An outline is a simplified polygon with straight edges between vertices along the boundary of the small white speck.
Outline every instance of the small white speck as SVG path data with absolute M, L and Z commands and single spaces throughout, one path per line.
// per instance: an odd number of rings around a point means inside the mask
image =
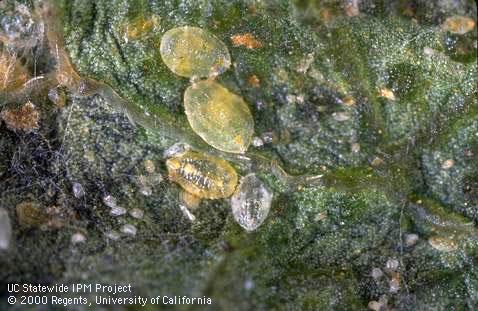
M 86 238 L 84 234 L 78 232 L 78 233 L 73 234 L 71 237 L 71 242 L 74 244 L 81 243 L 86 241 Z
M 150 188 L 152 187 L 144 186 L 139 189 L 141 190 L 139 190 L 142 195 L 146 196 L 150 196 L 152 193 L 152 189 Z
M 406 234 L 405 237 L 405 245 L 408 247 L 412 246 L 416 244 L 419 238 L 420 237 L 416 234 Z
M 248 291 L 252 290 L 253 289 L 255 285 L 253 281 L 254 280 L 248 279 L 244 282 L 244 288 Z
M 423 52 L 425 55 L 430 56 L 434 55 L 435 53 L 435 52 L 432 48 L 428 47 L 424 47 Z
M 84 196 L 85 194 L 84 190 L 81 184 L 77 182 L 74 182 L 72 186 L 72 190 L 74 195 L 76 198 L 80 198 Z
M 169 158 L 178 155 L 187 151 L 190 149 L 190 146 L 184 143 L 175 143 L 164 151 L 163 154 L 163 158 Z
M 110 214 L 112 216 L 120 216 L 126 214 L 126 212 L 127 212 L 125 208 L 117 206 L 116 206 L 111 209 Z
M 255 147 L 262 147 L 264 145 L 264 141 L 260 138 L 258 137 L 254 137 L 252 141 L 252 145 Z
M 333 118 L 337 121 L 341 122 L 346 121 L 350 119 L 350 114 L 346 112 L 336 112 L 332 114 Z
M 399 280 L 396 278 L 392 278 L 389 282 L 389 289 L 390 293 L 397 293 L 399 291 L 400 287 Z
M 191 222 L 195 221 L 196 217 L 185 207 L 186 206 L 180 205 L 180 208 L 183 213 Z
M 398 260 L 394 258 L 391 258 L 387 260 L 386 264 L 386 268 L 392 271 L 396 271 L 398 268 L 399 264 Z
M 126 224 L 122 226 L 120 230 L 121 232 L 128 235 L 135 236 L 137 232 L 137 228 L 134 225 L 130 224 Z
M 351 146 L 351 151 L 354 153 L 358 153 L 360 150 L 360 144 L 358 143 L 352 143 Z
M 116 207 L 117 202 L 115 198 L 111 195 L 107 195 L 103 197 L 103 203 L 107 206 L 111 208 Z
M 133 208 L 129 213 L 132 217 L 138 219 L 142 219 L 144 216 L 144 211 L 141 209 L 137 208 Z
M 442 164 L 442 169 L 446 169 L 445 170 L 449 169 L 453 167 L 455 163 L 453 159 L 449 159 L 445 160 Z

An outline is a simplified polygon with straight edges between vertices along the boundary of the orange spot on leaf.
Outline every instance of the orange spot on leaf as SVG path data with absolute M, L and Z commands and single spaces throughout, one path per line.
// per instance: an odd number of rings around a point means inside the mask
M 244 33 L 246 34 L 235 35 L 231 37 L 231 40 L 234 46 L 243 46 L 249 49 L 254 49 L 261 48 L 263 44 L 250 33 Z
M 248 84 L 252 86 L 253 87 L 259 87 L 260 85 L 260 81 L 258 77 L 254 74 L 255 75 L 251 75 L 248 79 Z

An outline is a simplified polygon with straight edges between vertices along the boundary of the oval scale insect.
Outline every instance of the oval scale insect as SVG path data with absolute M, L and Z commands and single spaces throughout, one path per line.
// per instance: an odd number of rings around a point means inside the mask
M 229 91 L 218 83 L 208 80 L 204 80 L 196 83 L 187 88 L 184 95 L 184 102 L 185 112 L 192 129 L 204 140 L 210 145 L 219 150 L 232 153 L 242 153 L 246 152 L 251 142 L 254 131 L 254 122 L 248 106 L 241 97 Z
M 211 33 L 200 28 L 196 27 L 185 26 L 174 28 L 169 30 L 163 35 L 160 46 L 160 52 L 162 59 L 168 68 L 176 74 L 183 77 L 207 77 L 220 74 L 227 70 L 231 64 L 231 59 L 227 47 L 224 43 Z
M 166 165 L 168 170 L 169 179 L 177 183 L 188 192 L 201 198 L 214 199 L 225 198 L 231 196 L 235 189 L 238 181 L 238 178 L 235 169 L 226 161 L 216 157 L 205 155 L 192 151 L 188 151 L 177 156 L 171 158 L 166 161 Z
M 256 175 L 252 173 L 242 177 L 239 185 L 231 198 L 231 205 L 233 216 L 237 223 L 246 230 L 250 232 L 256 230 L 266 219 L 271 206 L 273 196 L 272 192 L 268 189 Z

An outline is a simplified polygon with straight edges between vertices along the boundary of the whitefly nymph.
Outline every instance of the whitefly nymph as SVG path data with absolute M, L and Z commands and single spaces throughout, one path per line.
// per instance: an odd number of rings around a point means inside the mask
M 230 67 L 231 61 L 230 55 L 226 45 L 213 34 L 198 27 L 185 26 L 174 28 L 169 30 L 163 35 L 160 46 L 160 52 L 162 59 L 168 68 L 177 75 L 184 77 L 207 77 L 223 73 Z
M 255 174 L 249 174 L 241 178 L 239 185 L 231 198 L 231 204 L 233 216 L 237 223 L 247 231 L 254 231 L 264 222 L 269 212 L 273 196 L 272 192 L 271 192 Z
M 242 97 L 231 92 L 213 79 L 228 69 L 231 63 L 229 52 L 225 44 L 212 34 L 200 28 L 186 26 L 170 29 L 163 36 L 160 49 L 161 57 L 168 68 L 181 77 L 208 78 L 207 80 L 196 80 L 184 92 L 184 110 L 192 130 L 211 146 L 221 151 L 240 154 L 245 153 L 251 143 L 254 131 L 254 122 L 249 107 Z M 272 194 L 255 174 L 249 174 L 242 178 L 239 187 L 237 172 L 228 162 L 220 158 L 191 151 L 186 151 L 168 158 L 166 164 L 170 180 L 179 184 L 186 192 L 199 198 L 216 199 L 232 197 L 231 202 L 234 219 L 247 231 L 252 231 L 258 228 L 267 217 L 272 200 Z
M 236 187 L 238 179 L 236 172 L 232 166 L 226 161 L 220 158 L 191 151 L 187 151 L 183 153 L 168 159 L 166 163 L 170 180 L 176 182 L 186 191 L 201 198 L 214 199 L 226 198 L 232 195 Z
M 242 153 L 246 152 L 252 140 L 254 129 L 254 122 L 248 106 L 241 97 L 231 92 L 220 84 L 210 80 L 204 80 L 196 83 L 187 88 L 184 95 L 184 108 L 189 122 L 193 130 L 204 140 L 210 145 L 219 150 L 232 153 Z

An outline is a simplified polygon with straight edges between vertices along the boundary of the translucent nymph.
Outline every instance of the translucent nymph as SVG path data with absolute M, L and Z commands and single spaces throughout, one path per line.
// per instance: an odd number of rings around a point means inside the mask
M 207 77 L 223 73 L 230 67 L 231 61 L 230 55 L 226 45 L 211 33 L 200 28 L 185 26 L 171 29 L 164 34 L 161 41 L 160 52 L 162 59 L 169 69 L 179 76 L 186 77 Z
M 242 178 L 239 185 L 231 198 L 231 204 L 233 216 L 237 223 L 247 231 L 254 231 L 264 222 L 269 212 L 273 196 L 272 192 L 269 190 L 255 174 L 248 174 Z
M 235 169 L 226 161 L 219 158 L 190 151 L 185 152 L 167 160 L 166 163 L 170 180 L 177 183 L 188 192 L 201 198 L 214 199 L 225 198 L 231 196 L 235 189 L 238 181 L 238 178 Z
M 208 80 L 204 80 L 196 83 L 187 88 L 184 95 L 184 102 L 185 112 L 189 122 L 193 130 L 197 134 L 210 145 L 219 150 L 232 153 L 245 153 L 251 142 L 254 130 L 254 122 L 248 106 L 241 97 L 231 92 L 216 82 Z

